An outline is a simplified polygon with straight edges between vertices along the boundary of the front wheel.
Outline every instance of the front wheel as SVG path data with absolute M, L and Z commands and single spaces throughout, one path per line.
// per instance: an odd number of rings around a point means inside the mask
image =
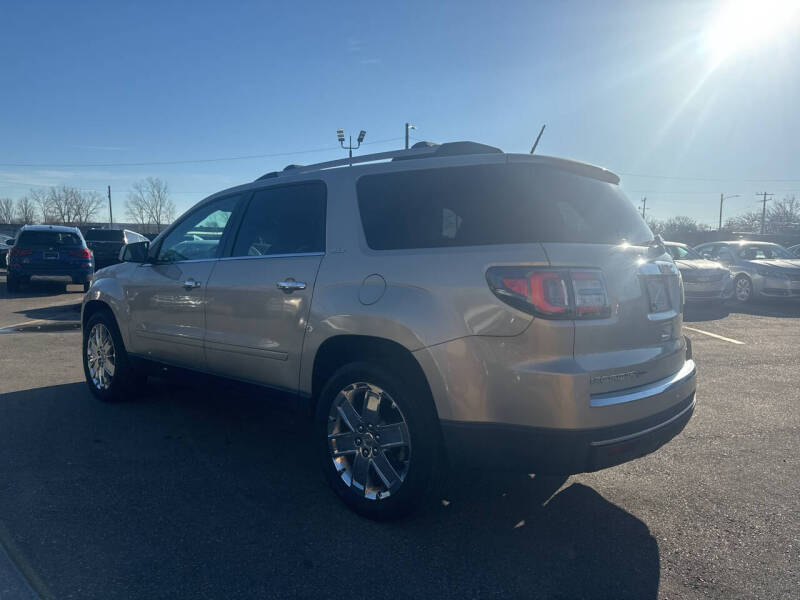
M 375 520 L 396 519 L 419 507 L 428 496 L 439 460 L 438 428 L 428 389 L 411 378 L 399 378 L 381 366 L 365 363 L 352 363 L 339 369 L 328 382 L 322 392 L 318 403 L 315 435 L 319 457 L 326 477 L 333 488 L 346 504 L 357 513 Z
M 745 275 L 740 275 L 735 279 L 734 286 L 734 294 L 736 299 L 740 302 L 748 302 L 752 299 L 753 291 L 752 281 Z
M 84 330 L 83 343 L 83 364 L 86 381 L 92 393 L 99 399 L 105 401 L 112 401 L 130 398 L 136 394 L 143 382 L 143 376 L 134 369 L 130 362 L 114 318 L 108 312 L 102 311 L 91 316 Z

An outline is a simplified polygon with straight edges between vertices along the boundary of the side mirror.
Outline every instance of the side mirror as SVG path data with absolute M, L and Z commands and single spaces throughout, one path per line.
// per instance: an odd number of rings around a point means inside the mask
M 119 258 L 120 262 L 124 262 L 143 263 L 147 261 L 150 241 L 146 241 L 144 242 L 137 242 L 124 245 L 120 251 Z
M 7 240 L 3 243 L 8 247 L 13 247 L 15 244 L 15 238 L 11 238 Z

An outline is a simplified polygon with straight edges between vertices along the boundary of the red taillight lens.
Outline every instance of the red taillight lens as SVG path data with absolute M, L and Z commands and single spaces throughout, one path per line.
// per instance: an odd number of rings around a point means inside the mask
M 505 302 L 526 312 L 549 318 L 602 318 L 610 315 L 610 308 L 604 280 L 601 272 L 592 270 L 560 270 L 523 267 L 492 267 L 487 273 L 487 280 L 493 292 Z
M 69 255 L 76 258 L 91 259 L 92 255 L 91 251 L 87 248 L 82 248 L 79 250 L 70 251 Z
M 31 250 L 26 250 L 17 248 L 13 246 L 9 251 L 9 255 L 13 258 L 21 256 L 31 255 L 34 252 Z

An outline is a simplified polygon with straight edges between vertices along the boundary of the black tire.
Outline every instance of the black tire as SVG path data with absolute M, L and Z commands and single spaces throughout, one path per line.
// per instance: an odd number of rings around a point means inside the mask
M 19 290 L 19 282 L 17 277 L 10 275 L 12 274 L 7 274 L 6 286 L 8 293 L 17 293 Z
M 104 310 L 96 313 L 90 317 L 84 329 L 82 347 L 82 359 L 85 377 L 88 386 L 93 395 L 104 402 L 127 400 L 135 398 L 146 381 L 146 375 L 137 371 L 131 363 L 126 351 L 114 317 L 109 311 Z M 89 339 L 93 334 L 96 326 L 102 326 L 109 333 L 113 354 L 113 374 L 109 375 L 105 370 L 102 378 L 108 377 L 107 385 L 103 385 L 95 375 L 102 369 L 90 366 L 88 353 Z
M 433 490 L 442 459 L 440 429 L 428 387 L 414 378 L 395 373 L 382 365 L 364 362 L 353 362 L 337 370 L 324 386 L 317 404 L 314 434 L 317 455 L 326 478 L 339 497 L 356 513 L 374 520 L 393 520 L 409 514 L 425 503 Z M 368 442 L 355 437 L 354 444 L 363 444 L 356 453 L 338 458 L 345 462 L 334 463 L 333 444 L 328 438 L 331 429 L 341 426 L 331 416 L 333 404 L 340 401 L 339 393 L 356 384 L 368 384 L 382 390 L 379 412 L 384 415 L 386 410 L 399 415 L 407 429 L 408 448 L 366 447 Z M 400 483 L 391 490 L 379 477 L 379 460 L 396 460 L 398 451 L 406 457 L 404 475 Z M 366 481 L 387 489 L 372 496 L 367 482 L 361 490 L 352 482 L 357 476 L 351 475 L 351 483 L 346 480 L 348 462 L 354 474 L 356 469 L 353 461 L 362 460 L 364 451 L 373 453 L 368 460 Z M 373 445 L 384 444 L 389 431 L 380 428 L 394 425 L 376 425 L 375 431 L 384 431 L 384 442 L 369 441 Z M 351 432 L 345 428 L 344 434 L 349 436 Z M 360 414 L 367 414 L 365 407 Z M 401 473 L 402 467 L 393 473 Z
M 745 303 L 751 302 L 753 299 L 753 287 L 751 279 L 747 275 L 741 274 L 734 279 L 734 297 L 738 302 Z M 747 290 L 746 294 L 743 290 Z

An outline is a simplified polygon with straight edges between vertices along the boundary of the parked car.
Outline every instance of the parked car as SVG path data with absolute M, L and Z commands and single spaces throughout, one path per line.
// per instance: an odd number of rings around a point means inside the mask
M 789 247 L 788 249 L 793 255 L 799 258 L 800 258 L 800 244 Z
M 77 284 L 83 284 L 84 291 L 88 291 L 94 269 L 92 254 L 85 242 L 79 229 L 75 227 L 44 225 L 29 225 L 21 228 L 16 238 L 14 246 L 10 249 L 8 259 L 7 288 L 10 293 L 17 292 L 20 285 L 29 281 L 33 278 L 42 278 L 67 280 Z
M 0 234 L 0 268 L 6 268 L 7 264 L 7 257 L 8 251 L 13 244 L 15 237 L 3 234 Z
M 733 280 L 730 270 L 719 263 L 704 258 L 687 245 L 675 242 L 665 242 L 665 247 L 673 259 L 681 274 L 684 286 L 684 294 L 686 302 L 715 302 L 720 303 L 729 298 L 733 295 Z
M 93 228 L 88 230 L 84 236 L 88 246 L 92 250 L 95 261 L 95 268 L 99 269 L 119 262 L 119 257 L 120 251 L 124 245 L 131 243 L 148 241 L 148 238 L 138 233 L 125 229 L 111 229 Z
M 695 365 L 683 334 L 679 270 L 618 186 L 619 178 L 605 169 L 563 159 L 506 153 L 489 146 L 462 141 L 362 157 L 302 167 L 267 174 L 254 182 L 219 192 L 197 204 L 151 242 L 126 245 L 123 262 L 98 272 L 82 308 L 84 370 L 89 390 L 102 401 L 132 395 L 152 368 L 179 367 L 250 382 L 283 392 L 315 413 L 312 439 L 323 470 L 336 493 L 355 511 L 375 519 L 399 517 L 420 504 L 446 461 L 529 472 L 568 474 L 601 469 L 650 453 L 676 435 L 691 417 L 695 404 Z
M 703 243 L 694 249 L 704 257 L 721 263 L 729 268 L 734 278 L 734 296 L 738 301 L 747 302 L 758 297 L 785 297 L 800 296 L 800 260 L 792 255 L 788 250 L 777 244 L 764 242 L 738 241 Z

